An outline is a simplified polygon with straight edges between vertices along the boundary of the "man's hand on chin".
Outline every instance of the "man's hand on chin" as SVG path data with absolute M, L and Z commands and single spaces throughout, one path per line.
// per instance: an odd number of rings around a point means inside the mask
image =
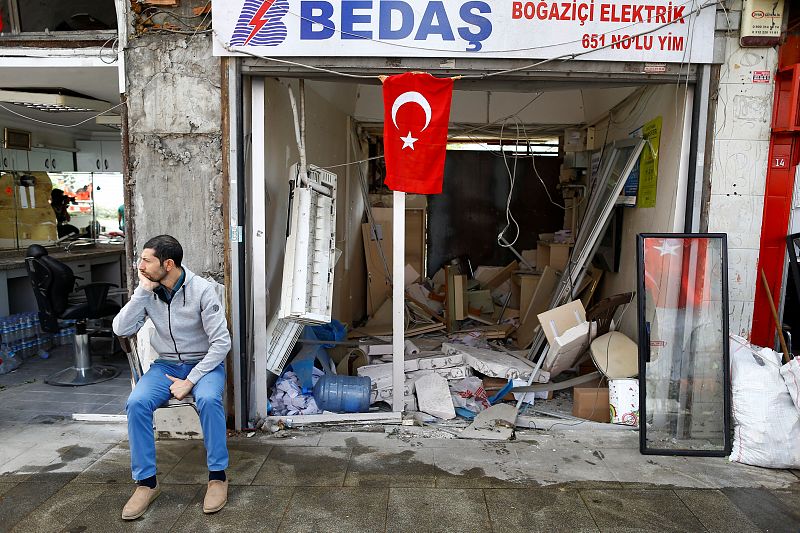
M 171 380 L 170 390 L 172 394 L 176 399 L 181 400 L 187 396 L 191 391 L 194 385 L 190 380 L 186 379 L 180 379 L 170 375 L 165 374 L 167 378 Z
M 160 286 L 160 283 L 152 281 L 144 276 L 141 271 L 137 271 L 138 275 L 139 285 L 148 291 L 154 291 L 156 287 Z

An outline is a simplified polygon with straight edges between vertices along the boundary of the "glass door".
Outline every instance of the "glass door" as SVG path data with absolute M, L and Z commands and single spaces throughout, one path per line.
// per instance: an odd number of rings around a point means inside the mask
M 640 384 L 640 451 L 644 454 L 717 456 L 730 454 L 730 386 L 728 325 L 727 248 L 725 234 L 640 234 L 638 239 L 639 376 Z

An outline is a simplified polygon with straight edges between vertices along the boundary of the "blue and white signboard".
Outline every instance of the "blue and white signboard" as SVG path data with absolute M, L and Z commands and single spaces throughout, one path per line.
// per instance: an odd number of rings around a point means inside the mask
M 366 57 L 519 58 L 544 59 L 580 54 L 575 59 L 666 63 L 710 63 L 712 59 L 716 4 L 713 0 L 573 0 L 566 1 L 454 0 L 213 0 L 214 51 L 215 55 L 236 55 L 239 50 L 266 57 L 306 57 L 311 56 Z

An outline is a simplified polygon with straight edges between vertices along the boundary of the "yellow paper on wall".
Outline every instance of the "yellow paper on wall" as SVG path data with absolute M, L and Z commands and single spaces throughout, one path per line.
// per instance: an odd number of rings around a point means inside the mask
M 642 137 L 648 142 L 643 149 L 640 158 L 640 167 L 639 182 L 637 198 L 637 207 L 642 208 L 648 208 L 656 206 L 658 172 L 658 163 L 659 145 L 662 126 L 662 117 L 659 116 L 643 125 L 642 130 Z

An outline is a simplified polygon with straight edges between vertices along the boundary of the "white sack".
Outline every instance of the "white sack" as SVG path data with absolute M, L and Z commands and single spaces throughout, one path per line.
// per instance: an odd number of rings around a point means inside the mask
M 780 371 L 781 365 L 781 355 L 775 351 L 750 345 L 744 338 L 731 335 L 731 369 L 734 439 L 730 460 L 761 467 L 780 468 L 800 468 L 800 415 L 793 402 Z
M 781 367 L 780 372 L 784 380 L 793 402 L 796 408 L 800 411 L 800 357 L 795 357 Z

